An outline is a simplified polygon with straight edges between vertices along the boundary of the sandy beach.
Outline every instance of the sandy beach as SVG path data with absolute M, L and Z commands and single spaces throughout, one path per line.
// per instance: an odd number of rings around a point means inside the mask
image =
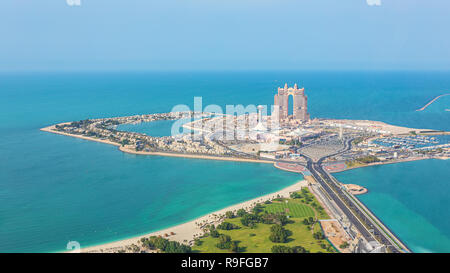
M 120 144 L 114 142 L 108 141 L 110 140 L 105 140 L 89 137 L 78 135 L 70 134 L 62 132 L 55 130 L 55 125 L 50 126 L 39 129 L 42 131 L 58 134 L 68 136 L 82 139 L 87 140 L 99 142 L 116 146 L 120 147 Z M 68 123 L 61 123 L 56 125 L 60 125 L 69 124 L 70 122 Z
M 279 191 L 237 204 L 225 208 L 203 216 L 191 221 L 168 228 L 143 235 L 123 240 L 113 242 L 85 248 L 81 247 L 81 253 L 87 253 L 116 252 L 125 249 L 125 247 L 134 244 L 138 244 L 140 239 L 144 237 L 155 236 L 161 236 L 171 240 L 186 244 L 190 242 L 195 238 L 203 234 L 202 228 L 206 225 L 218 223 L 227 211 L 233 211 L 235 212 L 240 209 L 245 209 L 247 210 L 253 207 L 257 203 L 259 203 L 279 197 L 289 197 L 290 193 L 301 189 L 302 188 L 307 186 L 307 180 L 301 180 L 293 185 L 286 187 Z M 169 235 L 173 233 L 175 235 Z
M 395 135 L 409 135 L 412 130 L 417 132 L 424 131 L 435 131 L 430 129 L 425 129 L 411 128 L 399 126 L 389 124 L 380 121 L 364 120 L 334 119 L 324 119 L 326 122 L 338 124 L 349 125 L 357 127 L 368 128 L 375 130 L 379 130 L 391 133 Z
M 104 244 L 85 248 L 81 247 L 81 252 L 116 252 L 120 250 L 124 250 L 127 246 L 134 244 L 138 244 L 140 239 L 144 237 L 155 236 L 161 236 L 171 240 L 177 241 L 181 243 L 187 244 L 191 242 L 197 237 L 203 234 L 202 228 L 206 225 L 213 224 L 220 222 L 226 211 L 236 211 L 242 208 L 248 210 L 258 203 L 273 199 L 279 196 L 284 197 L 289 197 L 290 193 L 299 190 L 308 184 L 304 179 L 295 184 L 276 192 L 234 205 L 228 207 L 179 225 L 158 231 L 153 232 L 143 235 L 127 239 Z M 84 136 L 65 133 L 55 130 L 55 125 L 40 129 L 42 131 L 103 143 L 113 145 L 118 147 L 120 151 L 132 154 L 165 156 L 215 160 L 261 163 L 267 163 L 274 164 L 274 161 L 264 160 L 243 159 L 239 158 L 212 156 L 206 155 L 184 154 L 160 152 L 146 152 L 133 150 L 128 147 L 124 147 L 117 143 L 106 140 Z
M 179 157 L 189 158 L 200 159 L 215 160 L 228 161 L 247 162 L 258 163 L 265 163 L 274 164 L 274 161 L 267 160 L 245 159 L 243 158 L 229 157 L 211 156 L 207 155 L 185 154 L 178 153 L 160 152 L 153 152 L 137 151 L 130 149 L 129 148 L 120 146 L 119 149 L 120 151 L 133 154 L 144 155 L 153 155 L 160 156 Z

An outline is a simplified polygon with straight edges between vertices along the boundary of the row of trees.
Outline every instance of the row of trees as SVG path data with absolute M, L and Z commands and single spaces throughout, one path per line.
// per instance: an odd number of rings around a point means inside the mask
M 303 189 L 299 192 L 295 192 L 291 193 L 290 197 L 293 199 L 304 199 L 306 203 L 310 203 L 310 202 L 314 201 L 313 197 L 306 188 L 301 188 Z M 302 201 L 303 203 L 303 200 Z
M 301 246 L 294 246 L 292 247 L 280 245 L 275 245 L 271 248 L 271 252 L 274 253 L 309 253 L 309 251 L 303 247 Z
M 210 225 L 209 228 L 209 235 L 214 238 L 218 238 L 220 240 L 219 241 L 216 245 L 217 248 L 222 249 L 228 249 L 232 251 L 233 252 L 239 252 L 240 250 L 238 241 L 233 241 L 229 235 L 224 234 L 220 234 L 214 226 L 215 225 Z M 235 228 L 236 226 L 230 223 L 226 223 L 233 225 Z M 218 227 L 219 228 L 220 224 Z
M 191 253 L 192 251 L 191 247 L 180 243 L 175 241 L 170 241 L 167 239 L 160 237 L 154 236 L 152 236 L 148 238 L 142 238 L 141 241 L 142 245 L 147 248 L 153 250 L 158 249 L 166 253 Z
M 377 162 L 381 161 L 375 156 L 371 155 L 366 155 L 368 156 L 361 157 L 356 159 L 356 161 L 362 163 L 366 164 L 371 163 Z
M 237 211 L 237 216 L 242 218 L 240 220 L 242 225 L 253 228 L 256 227 L 256 223 L 273 224 L 278 224 L 283 226 L 289 222 L 288 218 L 285 213 L 268 213 L 261 204 L 258 204 L 253 208 L 251 213 L 246 212 L 243 208 Z
M 292 146 L 300 147 L 302 146 L 302 142 L 298 139 L 294 139 L 290 140 L 287 141 L 285 140 L 281 140 L 280 139 L 279 144 L 283 145 L 287 145 Z
M 241 228 L 240 227 L 234 224 L 227 222 L 223 221 L 225 222 L 223 222 L 217 226 L 217 229 L 228 230 L 237 229 Z

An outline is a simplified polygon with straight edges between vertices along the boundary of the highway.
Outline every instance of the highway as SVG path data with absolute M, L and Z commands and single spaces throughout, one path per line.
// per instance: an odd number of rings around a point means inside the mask
M 316 162 L 304 155 L 303 156 L 307 161 L 307 168 L 311 173 L 314 178 L 322 187 L 352 223 L 359 231 L 364 238 L 368 241 L 377 241 L 385 245 L 388 250 L 395 253 L 406 252 L 410 251 L 407 249 L 402 247 L 403 245 L 380 221 L 365 208 L 363 204 L 353 198 L 340 187 L 335 178 L 323 169 L 322 162 L 327 158 L 351 149 L 351 141 L 354 139 L 347 139 L 344 143 L 344 148 L 338 152 L 321 158 Z
M 358 200 L 342 188 L 337 180 L 330 174 L 324 170 L 322 164 L 325 159 L 345 152 L 351 150 L 351 144 L 354 139 L 350 137 L 343 140 L 344 147 L 340 150 L 332 154 L 329 154 L 320 158 L 315 162 L 308 156 L 302 153 L 301 155 L 306 161 L 306 168 L 329 196 L 368 242 L 372 241 L 376 241 L 384 245 L 389 252 L 397 253 L 410 252 L 404 244 L 379 220 Z M 245 153 L 232 150 L 240 156 L 249 157 L 256 156 Z M 274 162 L 281 162 L 292 163 L 292 161 L 274 160 Z M 300 162 L 295 164 L 303 165 Z

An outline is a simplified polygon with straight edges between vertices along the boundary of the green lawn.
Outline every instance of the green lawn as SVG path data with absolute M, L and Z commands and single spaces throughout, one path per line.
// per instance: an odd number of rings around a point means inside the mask
M 292 246 L 302 246 L 312 253 L 319 252 L 331 252 L 320 245 L 325 245 L 327 249 L 330 245 L 327 240 L 316 240 L 313 236 L 312 231 L 303 222 L 304 218 L 315 217 L 314 209 L 320 219 L 325 219 L 329 218 L 323 210 L 319 209 L 320 205 L 310 192 L 304 191 L 301 198 L 295 199 L 280 199 L 269 204 L 263 204 L 263 209 L 269 213 L 274 213 L 285 212 L 289 217 L 290 222 L 283 227 L 291 232 L 287 243 L 274 243 L 269 240 L 271 224 L 256 223 L 256 227 L 252 228 L 242 225 L 240 217 L 224 220 L 227 222 L 237 225 L 241 229 L 227 230 L 222 230 L 218 229 L 219 233 L 229 235 L 233 241 L 239 241 L 240 252 L 257 253 L 270 253 L 272 246 L 277 245 Z M 216 245 L 220 239 L 207 236 L 200 240 L 200 245 L 191 247 L 194 252 L 219 253 L 230 253 L 230 250 L 217 248 Z M 314 232 L 321 231 L 320 227 L 317 222 L 314 226 Z M 312 208 L 312 203 L 316 203 L 315 209 Z
M 301 218 L 302 217 L 314 217 L 315 215 L 314 210 L 310 207 L 295 200 L 289 199 L 287 199 L 280 202 L 273 202 L 272 204 L 266 205 L 265 206 L 264 210 L 270 213 L 278 213 L 283 212 L 287 215 L 291 217 Z
M 217 230 L 222 234 L 230 235 L 232 240 L 239 241 L 239 245 L 242 249 L 242 252 L 253 253 L 270 253 L 273 245 L 298 246 L 303 246 L 312 253 L 319 252 L 328 252 L 327 250 L 321 248 L 320 244 L 323 243 L 327 246 L 329 245 L 328 241 L 324 240 L 319 241 L 313 238 L 311 231 L 306 228 L 308 227 L 300 222 L 304 219 L 302 218 L 290 219 L 294 222 L 287 224 L 283 227 L 292 232 L 287 243 L 274 243 L 269 240 L 270 230 L 271 225 L 258 223 L 255 229 L 243 226 L 240 222 L 240 218 L 235 218 L 233 219 L 227 219 L 226 221 L 240 226 L 240 229 L 232 230 Z M 201 239 L 201 246 L 192 246 L 193 252 L 220 253 L 230 253 L 230 250 L 217 248 L 216 245 L 220 239 L 216 238 L 213 238 L 209 236 Z M 319 224 L 316 224 L 314 229 L 314 233 L 320 230 Z
M 282 198 L 275 200 L 270 204 L 263 204 L 264 208 L 268 213 L 284 212 L 291 217 L 315 217 L 314 210 L 315 210 L 319 219 L 328 219 L 330 218 L 315 197 L 308 189 L 304 188 L 303 190 L 298 192 L 300 194 L 300 198 L 293 199 L 291 198 Z

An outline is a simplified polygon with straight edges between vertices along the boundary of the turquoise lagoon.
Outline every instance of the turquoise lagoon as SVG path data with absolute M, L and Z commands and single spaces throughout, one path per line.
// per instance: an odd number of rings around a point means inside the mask
M 120 152 L 113 146 L 42 132 L 38 128 L 61 122 L 85 119 L 170 111 L 176 104 L 185 104 L 192 107 L 194 96 L 203 96 L 203 105 L 216 104 L 223 106 L 230 104 L 271 104 L 276 87 L 297 82 L 306 88 L 312 117 L 321 117 L 379 120 L 397 125 L 427 129 L 450 130 L 450 97 L 443 97 L 424 111 L 414 111 L 436 96 L 447 92 L 450 85 L 450 72 L 397 72 L 268 71 L 264 72 L 182 72 L 160 73 L 154 72 L 98 73 L 0 73 L 0 252 L 51 252 L 64 250 L 67 242 L 74 240 L 86 246 L 127 238 L 181 223 L 230 205 L 281 189 L 298 181 L 301 176 L 276 169 L 269 164 L 243 163 L 131 155 Z M 369 187 L 369 194 L 359 197 L 381 219 L 415 252 L 450 252 L 449 171 L 449 161 L 431 160 L 359 169 L 337 174 L 338 179 L 346 183 L 356 183 Z M 140 124 L 137 129 L 156 136 L 169 134 L 171 122 Z

